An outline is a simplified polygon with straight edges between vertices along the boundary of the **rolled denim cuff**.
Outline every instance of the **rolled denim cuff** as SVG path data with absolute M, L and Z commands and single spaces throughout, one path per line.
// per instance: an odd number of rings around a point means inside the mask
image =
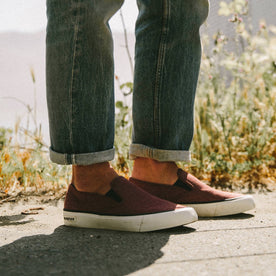
M 190 151 L 176 150 L 168 150 L 152 148 L 141 144 L 132 144 L 131 146 L 130 144 L 129 157 L 132 161 L 133 160 L 137 157 L 144 157 L 153 159 L 162 162 L 175 161 L 173 162 L 181 161 L 190 162 L 191 160 L 191 156 Z
M 50 148 L 49 147 L 50 158 L 52 162 L 63 165 L 89 165 L 97 163 L 100 163 L 113 160 L 115 155 L 115 150 L 114 148 L 107 150 L 98 152 L 88 153 L 74 154 L 60 153 L 56 152 Z

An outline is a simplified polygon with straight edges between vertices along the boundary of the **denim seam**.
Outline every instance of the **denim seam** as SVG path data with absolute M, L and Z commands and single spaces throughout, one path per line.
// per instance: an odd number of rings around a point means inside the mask
M 72 156 L 72 163 L 75 164 L 76 164 L 76 155 L 74 153 Z
M 160 145 L 161 129 L 160 118 L 161 120 L 160 99 L 160 90 L 162 86 L 162 73 L 164 65 L 165 56 L 166 48 L 166 42 L 168 30 L 169 16 L 169 5 L 168 0 L 163 0 L 163 4 L 162 25 L 158 55 L 156 73 L 155 79 L 154 96 L 154 111 L 153 118 L 154 136 L 154 140 L 155 146 L 159 147 Z
M 75 62 L 76 58 L 77 44 L 79 29 L 80 20 L 79 5 L 76 16 L 76 19 L 74 23 L 74 27 L 73 48 L 72 67 L 71 77 L 71 81 L 69 91 L 69 96 L 71 100 L 70 118 L 69 123 L 69 128 L 70 134 L 69 132 L 70 138 L 71 151 L 74 152 L 74 149 L 73 144 L 74 146 L 73 139 L 73 90 L 75 71 Z

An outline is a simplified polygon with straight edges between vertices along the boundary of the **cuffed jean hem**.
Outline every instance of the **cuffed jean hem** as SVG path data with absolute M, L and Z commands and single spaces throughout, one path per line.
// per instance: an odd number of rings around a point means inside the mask
M 132 161 L 133 160 L 137 157 L 144 157 L 153 159 L 162 162 L 175 161 L 173 162 L 181 161 L 190 162 L 191 160 L 191 156 L 190 151 L 176 150 L 166 150 L 153 148 L 140 144 L 132 144 L 131 146 L 130 144 L 129 157 Z
M 113 148 L 108 150 L 97 152 L 89 153 L 75 154 L 59 153 L 54 151 L 50 148 L 49 150 L 50 156 L 51 161 L 58 164 L 65 165 L 92 165 L 90 164 L 100 163 L 113 160 L 115 155 L 115 149 Z

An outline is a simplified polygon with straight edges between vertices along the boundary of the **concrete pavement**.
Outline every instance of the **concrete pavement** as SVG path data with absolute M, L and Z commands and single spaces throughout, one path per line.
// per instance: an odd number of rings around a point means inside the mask
M 114 275 L 209 275 L 276 275 L 276 192 L 265 194 L 254 194 L 257 205 L 256 209 L 243 214 L 215 219 L 203 219 L 185 227 L 181 227 L 149 233 L 130 233 L 89 229 L 81 229 L 69 228 L 62 225 L 62 200 L 43 204 L 34 198 L 16 203 L 3 203 L 0 207 L 0 275 Z M 24 215 L 20 212 L 33 207 L 43 207 L 45 210 L 33 210 L 39 214 Z

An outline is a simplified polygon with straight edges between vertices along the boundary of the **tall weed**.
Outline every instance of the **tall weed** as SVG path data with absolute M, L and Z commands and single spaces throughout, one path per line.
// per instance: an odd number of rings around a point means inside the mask
M 227 50 L 228 38 L 220 32 L 214 36 L 214 47 L 210 43 L 209 38 L 205 38 L 204 50 L 198 88 L 198 93 L 195 106 L 195 133 L 192 148 L 194 160 L 190 168 L 194 173 L 218 186 L 226 186 L 232 188 L 233 184 L 237 183 L 242 187 L 247 183 L 249 188 L 266 186 L 275 183 L 276 173 L 276 117 L 275 113 L 276 107 L 276 42 L 275 38 L 276 30 L 274 26 L 267 27 L 265 22 L 260 22 L 259 30 L 254 34 L 250 28 L 244 24 L 244 18 L 248 13 L 248 2 L 244 0 L 236 0 L 229 3 L 222 2 L 219 14 L 231 17 L 229 21 L 235 29 L 235 51 Z
M 220 15 L 228 18 L 235 31 L 234 41 L 230 40 L 225 34 L 219 32 L 212 37 L 203 37 L 203 53 L 195 107 L 195 130 L 193 142 L 191 148 L 193 160 L 190 164 L 179 164 L 185 169 L 214 186 L 229 189 L 237 188 L 266 189 L 275 188 L 276 174 L 276 27 L 267 25 L 261 21 L 258 31 L 254 33 L 249 23 L 245 23 L 248 12 L 248 2 L 244 0 L 234 0 L 229 3 L 221 2 Z M 13 130 L 0 127 L 0 191 L 0 195 L 18 193 L 18 191 L 58 191 L 66 188 L 71 179 L 71 166 L 62 166 L 51 163 L 47 155 L 48 147 L 43 140 L 41 133 L 41 128 L 36 119 L 36 101 L 32 107 L 24 103 L 28 112 L 27 122 L 22 128 L 22 122 L 17 121 Z M 128 104 L 128 99 L 133 91 L 133 83 L 118 84 L 123 95 L 123 100 L 116 102 L 115 137 L 116 157 L 112 164 L 119 173 L 129 177 L 132 163 L 128 160 L 128 148 L 131 142 L 132 121 L 131 108 Z M 235 45 L 234 50 L 229 50 L 229 44 Z M 35 75 L 31 72 L 32 79 L 35 87 Z M 36 95 L 34 88 L 34 100 Z

